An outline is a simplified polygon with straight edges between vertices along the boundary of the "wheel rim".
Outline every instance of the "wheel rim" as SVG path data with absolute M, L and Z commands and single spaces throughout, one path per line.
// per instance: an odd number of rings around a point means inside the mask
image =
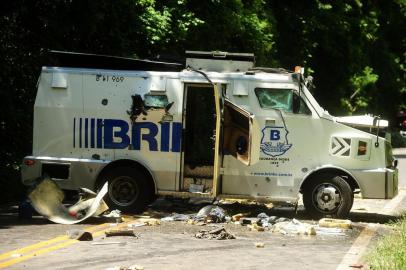
M 320 212 L 327 213 L 333 213 L 338 209 L 341 204 L 342 200 L 342 196 L 340 191 L 335 185 L 328 183 L 322 183 L 315 188 L 312 195 L 313 200 L 312 200 L 314 205 Z
M 122 206 L 129 206 L 137 200 L 139 194 L 139 190 L 138 186 L 136 182 L 133 178 L 126 176 L 122 176 L 114 179 L 109 183 L 109 196 L 112 201 L 117 205 Z

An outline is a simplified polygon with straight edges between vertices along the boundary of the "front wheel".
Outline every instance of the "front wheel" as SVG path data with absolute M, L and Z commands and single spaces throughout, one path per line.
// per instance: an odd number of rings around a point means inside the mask
M 353 204 L 353 193 L 351 188 L 345 180 L 339 176 L 325 175 L 320 175 L 316 178 L 312 179 L 305 187 L 303 191 L 303 202 L 306 209 L 312 217 L 320 218 L 325 216 L 329 216 L 339 218 L 345 218 L 349 213 Z
M 118 167 L 112 169 L 102 176 L 99 187 L 100 189 L 107 180 L 108 182 L 108 192 L 105 198 L 105 200 L 111 210 L 117 209 L 123 212 L 130 212 L 141 213 L 146 207 L 151 194 L 147 184 L 148 179 L 145 175 L 134 168 L 126 167 Z

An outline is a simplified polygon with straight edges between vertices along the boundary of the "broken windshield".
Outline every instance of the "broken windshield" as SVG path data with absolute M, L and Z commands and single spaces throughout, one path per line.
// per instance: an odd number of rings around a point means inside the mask
M 279 109 L 288 112 L 292 112 L 292 103 L 293 89 L 287 89 L 265 88 L 255 88 L 255 92 L 261 107 L 267 109 Z

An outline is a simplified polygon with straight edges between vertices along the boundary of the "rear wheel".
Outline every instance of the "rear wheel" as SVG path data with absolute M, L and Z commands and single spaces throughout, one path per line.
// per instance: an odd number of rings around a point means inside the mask
M 328 216 L 339 218 L 345 218 L 349 213 L 353 204 L 353 193 L 351 188 L 345 180 L 339 176 L 324 174 L 318 176 L 310 181 L 305 187 L 303 191 L 303 202 L 308 213 L 317 218 Z
M 117 209 L 124 212 L 132 212 L 139 213 L 145 210 L 149 200 L 152 195 L 150 190 L 148 187 L 148 178 L 141 172 L 135 168 L 125 167 L 118 167 L 110 170 L 101 177 L 99 189 L 108 181 L 108 192 L 105 198 L 105 200 L 111 210 Z

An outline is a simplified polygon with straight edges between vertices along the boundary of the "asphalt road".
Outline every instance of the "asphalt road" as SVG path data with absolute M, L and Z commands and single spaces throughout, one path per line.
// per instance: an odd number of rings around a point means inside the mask
M 227 224 L 226 229 L 235 235 L 237 239 L 227 240 L 218 240 L 198 239 L 193 236 L 200 230 L 209 227 L 186 224 L 181 222 L 169 222 L 154 226 L 147 226 L 136 228 L 139 238 L 124 236 L 104 238 L 104 231 L 113 226 L 102 220 L 94 218 L 78 225 L 66 225 L 52 224 L 40 216 L 30 220 L 21 220 L 16 217 L 17 210 L 15 206 L 3 207 L 0 212 L 0 268 L 17 269 L 103 269 L 137 264 L 145 269 L 292 269 L 352 269 L 350 265 L 363 262 L 362 256 L 376 241 L 379 235 L 387 234 L 389 230 L 385 224 L 397 217 L 396 213 L 404 211 L 406 207 L 405 195 L 406 191 L 406 149 L 394 150 L 399 162 L 400 193 L 396 200 L 364 200 L 356 199 L 350 217 L 355 227 L 342 235 L 322 235 L 310 236 L 290 234 L 286 235 L 269 231 L 262 232 L 250 231 L 247 227 L 234 224 Z M 268 212 L 268 214 L 289 218 L 296 218 L 303 222 L 313 223 L 300 206 L 297 215 L 291 207 L 279 207 Z M 67 239 L 64 235 L 68 229 L 83 229 L 84 227 L 93 232 L 94 240 L 86 242 Z M 256 206 L 248 206 L 241 212 L 264 211 L 264 209 Z M 264 248 L 254 247 L 256 242 L 264 243 Z

